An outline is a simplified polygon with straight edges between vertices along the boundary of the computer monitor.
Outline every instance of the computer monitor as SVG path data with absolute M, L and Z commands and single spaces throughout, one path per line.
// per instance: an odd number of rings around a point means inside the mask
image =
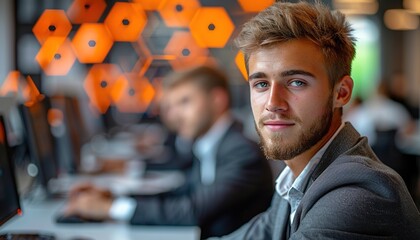
M 0 116 L 0 207 L 0 226 L 1 226 L 16 215 L 20 215 L 22 214 L 14 171 L 14 165 L 11 157 L 10 156 L 6 130 L 5 124 L 2 116 Z M 22 232 L 18 233 L 2 232 L 0 235 L 0 239 L 20 239 L 51 240 L 55 240 L 55 236 L 51 234 L 45 233 L 29 232 L 31 233 Z
M 0 113 L 3 117 L 6 130 L 8 134 L 8 142 L 10 147 L 12 147 L 21 144 L 22 140 L 22 123 L 19 114 L 17 110 L 18 103 L 17 102 L 17 98 L 14 96 L 0 96 Z
M 23 121 L 25 130 L 25 140 L 29 149 L 29 153 L 32 163 L 35 164 L 38 169 L 38 179 L 48 194 L 48 183 L 50 180 L 58 177 L 58 162 L 55 154 L 56 150 L 54 144 L 54 139 L 51 133 L 48 118 L 48 112 L 49 106 L 46 98 L 45 98 L 29 106 L 23 105 L 19 106 Z
M 18 214 L 21 214 L 21 210 L 20 205 L 14 173 L 13 164 L 10 157 L 6 131 L 5 124 L 2 116 L 0 116 L 0 207 L 0 226 L 13 217 Z

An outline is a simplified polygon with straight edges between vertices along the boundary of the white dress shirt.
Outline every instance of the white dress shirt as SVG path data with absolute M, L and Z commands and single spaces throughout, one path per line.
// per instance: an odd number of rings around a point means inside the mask
M 216 173 L 216 155 L 218 146 L 222 138 L 230 126 L 232 124 L 233 120 L 230 114 L 226 113 L 217 120 L 217 121 L 206 134 L 196 140 L 193 147 L 193 152 L 200 162 L 201 181 L 203 185 L 209 185 L 213 183 L 215 179 Z
M 291 209 L 289 218 L 291 223 L 293 223 L 294 217 L 296 210 L 299 205 L 301 200 L 303 197 L 310 179 L 309 173 L 313 171 L 318 164 L 322 156 L 332 141 L 334 139 L 344 126 L 343 122 L 330 139 L 311 159 L 300 174 L 295 178 L 291 170 L 287 165 L 285 168 L 280 174 L 276 181 L 276 192 L 284 199 L 289 202 Z

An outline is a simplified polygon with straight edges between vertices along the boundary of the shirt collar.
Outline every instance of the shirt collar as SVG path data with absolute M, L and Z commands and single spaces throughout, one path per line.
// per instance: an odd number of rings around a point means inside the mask
M 279 195 L 285 199 L 289 201 L 290 199 L 290 192 L 295 193 L 299 193 L 303 196 L 309 181 L 310 176 L 309 174 L 317 165 L 328 147 L 344 126 L 343 122 L 326 144 L 314 155 L 296 179 L 291 170 L 288 166 L 282 171 L 276 181 L 276 190 Z M 293 189 L 293 191 L 290 190 Z
M 232 124 L 233 120 L 232 116 L 228 113 L 225 113 L 225 114 L 221 116 L 205 135 L 204 135 L 196 140 L 193 147 L 193 151 L 196 156 L 200 159 L 201 157 L 206 155 L 210 152 L 213 152 L 214 149 L 222 138 L 230 126 Z

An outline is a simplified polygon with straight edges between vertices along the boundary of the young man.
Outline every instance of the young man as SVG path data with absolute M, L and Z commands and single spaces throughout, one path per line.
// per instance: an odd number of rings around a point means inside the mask
M 227 80 L 224 75 L 214 68 L 203 66 L 176 73 L 168 77 L 164 83 L 164 90 L 165 102 L 169 104 L 166 109 L 165 118 L 181 137 L 194 140 L 193 151 L 197 158 L 185 186 L 175 193 L 152 197 L 122 198 L 113 199 L 110 194 L 94 187 L 80 187 L 75 189 L 69 201 L 68 214 L 77 214 L 87 218 L 104 219 L 109 218 L 127 220 L 134 224 L 173 225 L 196 225 L 201 227 L 202 237 L 217 236 L 228 234 L 248 221 L 254 216 L 267 209 L 271 201 L 273 189 L 271 171 L 266 160 L 257 145 L 244 137 L 240 124 L 233 119 L 230 112 L 230 97 Z
M 256 217 L 240 229 L 223 239 L 372 239 L 420 239 L 420 216 L 400 176 L 380 162 L 368 145 L 366 138 L 361 137 L 349 123 L 343 123 L 341 119 L 342 107 L 349 102 L 352 92 L 353 82 L 350 76 L 351 62 L 355 53 L 353 36 L 343 14 L 331 11 L 318 2 L 313 5 L 305 2 L 294 3 L 285 3 L 277 2 L 245 24 L 236 41 L 237 45 L 244 53 L 248 70 L 251 95 L 251 102 L 257 130 L 261 139 L 261 144 L 267 158 L 285 161 L 287 166 L 277 179 L 276 191 L 270 209 Z

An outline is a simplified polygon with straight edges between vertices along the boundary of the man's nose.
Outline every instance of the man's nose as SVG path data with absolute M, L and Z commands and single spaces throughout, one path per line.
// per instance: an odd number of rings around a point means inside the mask
M 271 112 L 286 111 L 288 108 L 288 102 L 286 101 L 287 97 L 287 89 L 283 86 L 279 84 L 273 84 L 270 89 L 269 98 L 266 105 L 266 110 Z

